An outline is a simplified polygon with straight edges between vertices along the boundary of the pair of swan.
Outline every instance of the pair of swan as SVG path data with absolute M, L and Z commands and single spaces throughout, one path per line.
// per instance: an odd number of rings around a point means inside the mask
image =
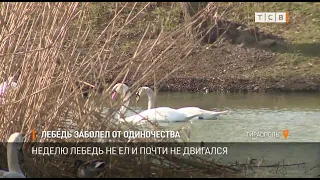
M 115 99 L 117 94 L 121 95 L 124 102 L 124 105 L 121 106 L 120 111 L 118 114 L 118 120 L 121 122 L 127 122 L 140 123 L 147 122 L 142 120 L 146 120 L 154 121 L 177 122 L 183 122 L 189 120 L 198 115 L 187 116 L 187 115 L 176 110 L 168 107 L 162 107 L 150 109 L 144 111 L 138 114 L 130 116 L 131 117 L 122 118 L 120 114 L 124 114 L 126 110 L 129 105 L 130 95 L 132 94 L 128 91 L 129 89 L 130 88 L 126 85 L 121 83 L 118 83 L 113 87 L 112 92 L 112 99 Z
M 20 167 L 18 155 L 20 150 L 22 149 L 22 145 L 24 141 L 23 135 L 20 133 L 13 133 L 8 140 L 7 148 L 7 152 L 8 166 L 9 171 L 0 170 L 0 178 L 26 178 L 23 172 Z
M 167 107 L 161 107 L 155 108 L 154 102 L 155 98 L 153 92 L 150 88 L 146 87 L 139 88 L 137 95 L 137 100 L 143 92 L 147 93 L 149 99 L 148 104 L 148 109 L 138 114 L 129 117 L 123 118 L 120 115 L 120 113 L 124 113 L 129 104 L 129 100 L 131 93 L 127 90 L 130 90 L 128 86 L 122 83 L 118 83 L 113 87 L 112 92 L 112 99 L 114 99 L 117 94 L 121 94 L 124 102 L 124 105 L 120 107 L 120 112 L 118 115 L 118 120 L 121 121 L 131 122 L 138 123 L 143 122 L 143 120 L 170 122 L 184 122 L 190 120 L 194 118 L 199 119 L 199 117 L 215 117 L 219 115 L 228 112 L 226 111 L 220 112 L 216 112 L 203 110 L 199 108 L 193 107 L 180 108 L 179 110 Z
M 227 113 L 229 111 L 221 111 L 219 112 L 204 110 L 197 107 L 185 107 L 177 109 L 177 110 L 191 116 L 192 115 L 200 113 L 202 114 L 192 119 L 193 120 L 197 119 L 210 120 L 214 119 L 221 114 Z M 147 94 L 148 98 L 148 109 L 156 108 L 155 107 L 155 98 L 154 93 L 152 89 L 148 87 L 140 87 L 136 95 L 136 99 L 137 103 L 139 99 L 143 94 Z

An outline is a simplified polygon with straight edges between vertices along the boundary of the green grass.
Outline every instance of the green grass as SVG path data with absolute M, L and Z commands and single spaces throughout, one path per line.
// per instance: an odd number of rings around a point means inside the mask
M 279 53 L 279 54 L 275 62 L 266 68 L 261 68 L 254 76 L 293 76 L 320 75 L 320 7 L 317 3 L 297 2 L 266 2 L 262 3 L 243 3 L 239 6 L 241 14 L 234 20 L 247 24 L 250 26 L 257 26 L 260 30 L 284 37 L 286 40 L 286 47 L 278 47 L 271 49 L 273 51 Z M 289 24 L 270 24 L 254 23 L 254 12 L 285 12 L 289 11 Z
M 287 43 L 285 47 L 276 47 L 271 50 L 278 54 L 277 59 L 267 67 L 258 68 L 254 76 L 289 76 L 294 75 L 298 76 L 313 75 L 320 75 L 320 8 L 319 3 L 297 2 L 285 2 L 237 3 L 226 3 L 220 2 L 216 4 L 218 8 L 218 13 L 222 13 L 227 6 L 231 4 L 232 8 L 230 12 L 226 14 L 223 18 L 229 19 L 246 24 L 252 27 L 256 26 L 263 31 L 284 37 Z M 136 37 L 144 33 L 146 26 L 151 23 L 158 29 L 164 27 L 164 31 L 171 31 L 179 27 L 184 19 L 180 17 L 181 10 L 178 2 L 170 5 L 160 6 L 148 11 L 144 17 L 125 30 L 124 34 L 128 34 L 128 38 L 132 37 Z M 274 24 L 254 23 L 254 12 L 284 12 L 288 11 L 290 16 L 290 24 Z M 115 3 L 99 3 L 92 6 L 91 14 L 96 17 L 91 19 L 98 28 L 101 23 L 106 23 L 106 19 L 108 15 L 112 14 L 115 8 Z M 124 43 L 122 49 L 125 51 L 129 50 L 135 43 Z M 195 2 L 191 4 L 194 8 L 207 5 L 205 3 L 199 3 Z M 131 11 L 129 7 L 124 12 L 124 16 Z M 137 4 L 142 7 L 145 3 Z

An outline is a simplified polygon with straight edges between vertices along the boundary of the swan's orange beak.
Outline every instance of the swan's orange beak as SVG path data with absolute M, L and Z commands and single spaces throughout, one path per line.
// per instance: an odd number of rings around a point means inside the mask
M 115 98 L 117 94 L 117 92 L 115 91 L 112 92 L 112 97 L 110 98 L 114 99 L 115 99 Z

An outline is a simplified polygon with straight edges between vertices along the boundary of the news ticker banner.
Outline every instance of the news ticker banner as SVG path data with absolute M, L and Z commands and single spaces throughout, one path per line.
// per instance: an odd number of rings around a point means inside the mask
M 312 161 L 320 163 L 320 143 L 294 143 L 290 142 L 282 143 L 246 143 L 242 142 L 226 143 L 222 143 L 190 142 L 186 143 L 174 142 L 155 142 L 157 143 L 149 142 L 138 143 L 132 142 L 126 143 L 114 142 L 116 143 L 106 142 L 94 142 L 62 143 L 54 143 L 24 142 L 25 146 L 29 147 L 28 150 L 32 155 L 46 156 L 65 155 L 84 155 L 89 156 L 120 155 L 148 155 L 152 154 L 161 155 L 180 155 L 184 156 L 195 155 L 202 155 L 230 159 L 239 160 L 243 159 L 244 161 L 247 157 L 254 158 L 262 158 L 260 157 L 275 159 L 287 159 L 285 158 L 294 159 L 300 161 Z
M 274 168 L 285 167 L 288 174 L 293 173 L 300 177 L 314 177 L 320 174 L 320 143 L 295 143 L 291 142 L 277 143 L 267 143 L 239 142 L 225 143 L 219 142 L 215 143 L 211 142 L 195 142 L 181 143 L 177 142 L 137 143 L 124 143 L 98 142 L 58 143 L 54 143 L 24 142 L 24 152 L 33 157 L 39 157 L 54 161 L 56 157 L 76 160 L 77 158 L 86 157 L 86 159 L 99 159 L 109 161 L 111 157 L 130 157 L 145 156 L 154 157 L 165 156 L 169 159 L 173 156 L 178 156 L 181 158 L 187 158 L 193 156 L 197 156 L 208 161 L 213 160 L 222 165 L 230 166 L 235 163 L 242 164 L 247 164 L 251 159 L 255 160 L 254 168 L 267 168 L 272 167 Z M 266 173 L 272 170 L 269 169 Z
M 61 156 L 68 156 L 73 159 L 82 156 L 91 157 L 94 159 L 110 159 L 110 156 L 130 156 L 134 157 L 139 156 L 167 156 L 169 160 L 171 156 L 178 156 L 182 158 L 186 158 L 192 156 L 197 156 L 208 161 L 214 160 L 215 162 L 219 161 L 219 164 L 229 166 L 237 162 L 240 164 L 248 164 L 249 160 L 255 159 L 255 168 L 271 167 L 276 168 L 285 168 L 288 174 L 292 173 L 299 177 L 315 177 L 320 174 L 320 143 L 294 143 L 290 142 L 282 143 L 246 143 L 242 142 L 226 143 L 215 143 L 197 142 L 181 143 L 171 142 L 149 143 L 99 143 L 95 142 L 89 143 L 27 143 L 32 148 L 27 148 L 30 153 L 34 156 L 50 157 Z M 267 170 L 262 170 L 266 173 L 273 171 L 271 169 Z
M 271 143 L 267 142 L 261 143 L 256 142 L 240 143 L 211 143 L 206 142 L 200 143 L 172 143 L 168 142 L 154 143 L 109 143 L 115 141 L 119 138 L 129 139 L 138 139 L 142 142 L 144 138 L 150 140 L 150 138 L 159 141 L 163 138 L 172 139 L 173 141 L 178 140 L 181 138 L 179 131 L 71 131 L 43 131 L 39 133 L 32 131 L 32 136 L 33 142 L 25 143 L 31 145 L 30 153 L 34 155 L 50 156 L 53 155 L 87 155 L 92 156 L 115 155 L 146 155 L 151 154 L 174 155 L 180 155 L 184 156 L 193 155 L 207 155 L 215 157 L 222 157 L 226 159 L 231 158 L 236 158 L 244 156 L 249 157 L 255 156 L 257 158 L 262 156 L 267 157 L 276 158 L 286 157 L 290 154 L 295 154 L 296 158 L 308 159 L 310 154 L 313 154 L 312 161 L 320 161 L 320 143 L 307 143 L 281 142 Z M 284 142 L 289 136 L 289 131 L 285 129 L 283 132 L 265 132 L 261 133 L 253 132 L 246 132 L 248 137 L 272 137 L 279 138 L 283 135 Z M 54 139 L 61 140 L 70 138 L 69 140 L 85 139 L 91 142 L 101 141 L 101 143 L 38 143 L 38 140 L 43 138 L 48 139 Z M 304 157 L 304 154 L 308 154 L 308 156 Z

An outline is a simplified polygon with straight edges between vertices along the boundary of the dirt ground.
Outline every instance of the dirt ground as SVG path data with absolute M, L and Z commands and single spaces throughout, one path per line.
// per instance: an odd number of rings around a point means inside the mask
M 260 70 L 273 69 L 277 68 L 276 59 L 279 54 L 268 50 L 242 46 L 238 44 L 225 43 L 218 46 L 206 46 L 208 45 L 198 46 L 193 52 L 188 59 L 188 65 L 175 72 L 157 86 L 159 91 L 188 92 L 196 92 L 205 91 L 209 92 L 224 91 L 230 92 L 249 91 L 293 91 L 316 92 L 320 92 L 320 78 L 317 76 L 301 76 L 297 75 L 293 76 L 263 76 L 259 75 Z M 159 78 L 163 77 L 173 68 L 168 66 L 164 66 L 156 71 L 156 77 Z M 148 81 L 144 84 L 147 86 L 153 87 L 153 77 L 150 77 Z M 114 72 L 108 79 L 111 81 L 116 76 L 117 72 Z M 176 54 L 175 56 L 169 57 L 173 60 L 180 54 Z M 130 86 L 130 80 L 126 81 Z
M 293 91 L 316 92 L 320 92 L 320 74 L 314 70 L 308 70 L 311 68 L 295 65 L 289 56 L 295 56 L 293 53 L 286 49 L 289 45 L 283 40 L 276 39 L 282 37 L 277 37 L 270 34 L 262 35 L 265 32 L 261 31 L 259 35 L 261 43 L 264 39 L 277 41 L 278 46 L 269 44 L 268 47 L 261 47 L 259 43 L 249 45 L 247 41 L 254 39 L 254 35 L 246 34 L 244 39 L 242 33 L 232 33 L 238 35 L 220 43 L 214 45 L 205 43 L 196 47 L 192 52 L 187 59 L 188 65 L 184 67 L 172 74 L 157 87 L 159 91 L 175 91 L 194 92 L 205 91 L 209 92 L 220 91 L 236 92 L 241 91 Z M 156 70 L 156 77 L 164 77 L 175 64 L 180 64 L 175 60 L 183 54 L 178 52 L 170 57 L 170 64 L 161 68 Z M 153 87 L 153 80 L 150 79 L 145 85 Z M 320 62 L 313 61 L 313 66 L 318 67 Z M 165 49 L 166 44 L 164 43 L 161 48 Z M 316 49 L 316 43 L 311 47 Z M 285 55 L 286 59 L 279 61 Z M 186 37 L 183 41 L 189 41 Z M 315 59 L 318 57 L 313 57 L 309 59 Z M 115 77 L 116 73 L 110 76 Z M 132 50 L 134 53 L 135 45 Z M 308 59 L 306 55 L 305 59 Z
M 261 69 L 265 69 L 272 66 L 275 63 L 277 54 L 266 50 L 242 47 L 238 45 L 227 44 L 217 48 L 210 48 L 200 55 L 195 55 L 197 60 L 188 66 L 175 73 L 167 80 L 163 82 L 159 90 L 164 91 L 190 91 L 194 92 L 207 90 L 209 91 L 228 91 L 232 92 L 239 91 L 320 91 L 320 81 L 319 77 L 306 76 L 304 77 L 271 77 L 263 77 L 256 75 Z
M 310 24 L 303 25 L 303 22 L 295 22 L 300 18 L 292 17 L 292 23 L 288 25 L 283 25 L 278 27 L 281 31 L 276 31 L 276 27 L 270 26 L 261 30 L 255 29 L 247 24 L 242 24 L 234 22 L 233 32 L 227 32 L 229 35 L 229 40 L 214 45 L 204 43 L 196 47 L 187 59 L 188 65 L 175 72 L 157 86 L 157 90 L 162 91 L 185 91 L 194 92 L 205 91 L 209 92 L 220 91 L 238 92 L 239 91 L 291 91 L 320 92 L 320 55 L 318 51 L 320 47 L 316 36 L 310 32 L 310 36 L 303 37 L 307 33 L 293 32 L 297 27 L 303 32 L 302 29 L 309 26 L 315 28 L 314 24 Z M 138 21 L 123 33 L 124 42 L 119 41 L 120 52 L 114 56 L 119 57 L 126 53 L 126 57 L 131 57 L 136 50 L 137 44 L 144 33 L 145 28 L 138 27 Z M 177 51 L 170 57 L 170 63 L 156 70 L 156 80 L 165 77 L 179 62 L 176 60 L 184 54 Z M 270 44 L 263 48 L 259 43 L 265 40 L 276 40 L 278 44 L 286 48 L 280 48 Z M 118 70 L 115 70 L 106 77 L 106 82 L 110 82 L 118 75 Z M 153 77 L 149 77 L 144 85 L 153 87 Z M 134 74 L 130 74 L 125 81 L 129 86 L 135 80 L 130 78 Z M 163 43 L 159 49 L 165 49 L 167 44 Z M 251 43 L 257 39 L 256 44 L 248 45 L 249 40 Z M 292 43 L 292 39 L 297 39 L 302 40 Z M 157 35 L 153 34 L 151 39 L 155 40 Z M 156 51 L 152 51 L 154 55 L 161 54 Z M 223 25 L 228 21 L 224 21 L 219 25 Z M 291 38 L 285 38 L 289 33 Z M 113 63 L 118 63 L 116 57 Z M 184 42 L 189 41 L 185 36 Z M 307 10 L 300 8 L 302 12 Z M 212 32 L 218 34 L 222 34 L 219 29 L 219 33 Z M 125 45 L 127 50 L 123 50 Z M 152 12 L 150 15 L 149 19 L 151 19 Z M 253 35 L 253 32 L 258 34 Z M 298 4 L 297 7 L 302 6 Z
M 204 91 L 208 92 L 221 91 L 237 92 L 240 91 L 291 91 L 320 92 L 320 60 L 318 37 L 316 24 L 309 21 L 300 22 L 299 13 L 295 13 L 291 18 L 292 22 L 290 24 L 275 26 L 269 25 L 263 26 L 258 24 L 255 26 L 234 20 L 218 19 L 217 32 L 212 32 L 212 34 L 223 34 L 220 30 L 224 31 L 230 23 L 234 26 L 227 31 L 227 40 L 220 43 L 203 43 L 195 48 L 186 60 L 189 64 L 175 72 L 157 86 L 157 90 L 162 91 L 184 91 L 195 92 Z M 120 56 L 125 56 L 124 61 L 132 57 L 145 30 L 145 26 L 139 26 L 140 23 L 149 21 L 156 24 L 155 15 L 158 11 L 152 7 L 148 12 L 138 17 L 122 34 L 115 51 L 113 63 L 117 64 Z M 175 66 L 179 64 L 178 58 L 185 55 L 178 50 L 174 54 L 169 56 L 170 63 L 156 70 L 155 75 L 157 81 L 167 75 Z M 294 12 L 306 13 L 314 6 L 307 4 L 288 4 L 282 3 L 282 8 L 294 6 L 296 8 Z M 119 68 L 109 73 L 105 80 L 108 83 L 114 80 L 122 67 Z M 161 27 L 155 26 L 154 30 L 146 35 L 152 37 L 151 40 L 155 41 L 159 33 L 156 29 Z M 149 77 L 143 85 L 153 87 L 154 83 L 153 77 Z M 261 47 L 264 40 L 271 41 L 276 41 L 281 47 L 270 43 L 265 47 Z M 132 79 L 133 74 L 129 74 L 129 78 L 124 81 L 129 85 L 136 81 L 137 79 Z M 279 7 L 281 4 L 265 3 L 265 6 Z M 189 39 L 186 37 L 180 39 L 183 43 L 177 44 L 183 46 Z M 173 22 L 178 23 L 184 22 L 182 17 L 177 16 L 175 19 L 180 19 Z M 163 42 L 159 48 L 164 49 L 169 45 Z M 160 54 L 161 51 L 152 51 L 153 56 Z M 208 42 L 213 39 L 215 41 L 217 37 L 209 37 Z M 253 3 L 254 9 L 261 7 Z M 310 33 L 309 27 L 315 30 Z M 317 16 L 313 16 L 314 20 L 317 21 Z M 138 80 L 142 75 L 137 75 Z M 107 16 L 101 16 L 103 20 Z M 148 58 L 151 62 L 154 58 Z M 97 32 L 102 31 L 98 28 Z M 175 10 L 167 10 L 170 12 Z M 317 14 L 316 10 L 313 14 Z

